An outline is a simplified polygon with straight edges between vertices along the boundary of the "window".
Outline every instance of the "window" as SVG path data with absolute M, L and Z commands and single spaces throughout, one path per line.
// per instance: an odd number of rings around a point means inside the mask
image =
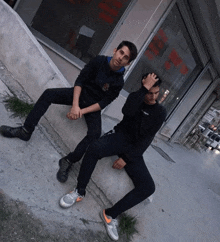
M 98 54 L 102 48 L 131 1 L 132 0 L 43 0 L 32 22 L 32 27 L 36 30 L 80 59 L 87 63 L 92 58 Z
M 202 69 L 198 56 L 190 38 L 190 36 L 184 24 L 184 22 L 176 5 L 175 4 L 171 11 L 146 49 L 129 76 L 125 84 L 124 89 L 129 93 L 138 89 L 141 84 L 141 76 L 145 73 L 155 72 L 163 81 L 161 88 L 161 93 L 158 100 L 165 106 L 169 115 L 187 91 Z
M 15 5 L 17 1 L 18 0 L 4 0 L 7 4 L 13 8 Z

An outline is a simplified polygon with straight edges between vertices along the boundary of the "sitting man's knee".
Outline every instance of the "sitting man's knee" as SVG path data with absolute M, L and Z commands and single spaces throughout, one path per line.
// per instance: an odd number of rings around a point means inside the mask
M 43 99 L 47 100 L 52 96 L 51 93 L 52 93 L 51 90 L 53 90 L 49 88 L 45 90 L 44 91 L 41 96 L 40 98 Z
M 153 181 L 150 187 L 150 194 L 151 192 L 150 196 L 155 192 L 156 188 L 155 183 Z
M 45 90 L 44 91 L 42 94 L 43 95 L 48 95 L 50 93 L 51 89 L 49 88 Z
M 98 159 L 102 158 L 101 155 L 101 153 L 102 149 L 98 140 L 96 140 L 92 142 L 89 146 L 87 152 L 88 153 L 92 156 L 96 157 Z
M 88 137 L 91 141 L 99 139 L 101 135 L 101 129 L 100 131 L 98 130 L 94 132 L 94 129 L 93 132 L 88 133 L 87 135 Z
M 144 189 L 142 189 L 142 194 L 145 198 L 146 199 L 154 193 L 156 189 L 155 184 L 153 181 L 149 183 L 148 182 L 147 186 L 144 187 Z
M 94 140 L 89 146 L 87 152 L 94 153 L 98 152 L 99 151 L 99 147 L 98 142 L 99 144 L 98 140 Z
M 99 139 L 101 135 L 101 131 L 96 133 L 95 133 L 93 137 L 95 138 L 93 139 Z

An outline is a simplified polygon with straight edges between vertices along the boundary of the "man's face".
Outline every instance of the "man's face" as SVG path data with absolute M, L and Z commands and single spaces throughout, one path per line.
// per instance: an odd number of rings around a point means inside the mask
M 127 46 L 123 46 L 120 50 L 114 49 L 113 56 L 110 62 L 110 65 L 111 69 L 115 71 L 120 69 L 121 67 L 126 66 L 130 64 L 130 51 L 128 47 Z
M 149 105 L 153 105 L 155 104 L 157 99 L 159 95 L 159 90 L 160 90 L 159 86 L 155 87 L 152 87 L 145 96 L 144 101 L 145 103 Z

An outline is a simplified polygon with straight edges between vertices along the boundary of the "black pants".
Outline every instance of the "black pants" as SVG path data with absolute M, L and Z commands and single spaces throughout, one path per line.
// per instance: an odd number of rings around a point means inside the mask
M 125 154 L 132 150 L 133 145 L 124 134 L 120 132 L 114 133 L 108 133 L 103 136 L 99 139 L 93 142 L 89 147 L 83 159 L 78 178 L 78 182 L 77 187 L 78 191 L 85 191 L 87 185 L 89 181 L 98 160 L 102 158 L 119 154 Z M 129 161 L 124 168 L 128 175 L 132 180 L 135 188 L 127 194 L 111 208 L 106 210 L 106 214 L 111 216 L 112 218 L 116 218 L 118 215 L 136 205 L 154 193 L 155 189 L 155 185 L 153 180 L 146 166 L 142 156 L 138 156 L 135 160 Z
M 29 132 L 33 132 L 40 119 L 45 113 L 51 104 L 72 105 L 73 99 L 73 88 L 55 88 L 53 89 L 49 89 L 45 90 L 38 100 L 34 106 L 33 110 L 30 112 L 25 121 L 24 126 Z M 68 160 L 72 163 L 74 163 L 80 160 L 84 154 L 87 148 L 91 142 L 100 137 L 101 133 L 101 111 L 90 113 L 84 115 L 88 130 L 86 135 L 83 139 L 77 146 L 74 151 L 67 155 Z M 80 108 L 84 108 L 92 104 L 89 100 L 88 95 L 85 99 L 81 96 L 79 103 Z

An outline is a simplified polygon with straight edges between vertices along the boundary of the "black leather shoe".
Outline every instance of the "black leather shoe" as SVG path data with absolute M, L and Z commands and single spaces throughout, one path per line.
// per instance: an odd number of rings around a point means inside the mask
M 9 126 L 1 126 L 0 129 L 0 133 L 5 137 L 12 138 L 16 137 L 24 141 L 28 141 L 31 137 L 32 133 L 27 132 L 24 128 L 23 126 L 18 127 L 14 128 Z
M 57 173 L 57 180 L 62 183 L 66 182 L 68 178 L 68 174 L 72 164 L 69 162 L 70 161 L 64 158 L 62 158 L 59 160 L 59 164 L 60 168 Z

